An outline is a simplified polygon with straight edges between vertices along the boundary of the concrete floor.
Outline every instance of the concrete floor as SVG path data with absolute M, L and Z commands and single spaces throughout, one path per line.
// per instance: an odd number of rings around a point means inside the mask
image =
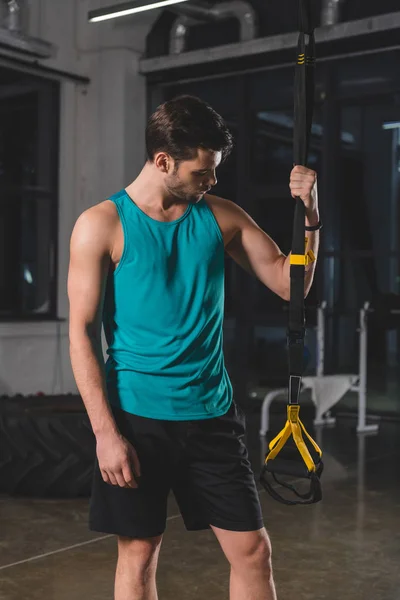
M 324 452 L 323 501 L 315 506 L 289 507 L 276 503 L 263 490 L 260 494 L 265 520 L 273 545 L 273 564 L 279 599 L 314 600 L 400 600 L 400 423 L 382 422 L 378 436 L 355 436 L 353 420 L 344 418 L 339 420 L 335 428 L 319 431 Z M 112 600 L 116 557 L 116 537 L 90 533 L 87 527 L 88 499 L 62 501 L 0 497 L 0 600 Z M 186 533 L 173 499 L 171 499 L 168 526 L 160 558 L 158 581 L 160 600 L 189 600 L 194 599 L 221 600 L 228 597 L 228 566 L 211 532 Z M 258 437 L 259 414 L 253 411 L 248 417 L 248 442 L 254 469 L 259 470 L 263 453 Z M 283 422 L 273 417 L 273 427 L 279 427 Z

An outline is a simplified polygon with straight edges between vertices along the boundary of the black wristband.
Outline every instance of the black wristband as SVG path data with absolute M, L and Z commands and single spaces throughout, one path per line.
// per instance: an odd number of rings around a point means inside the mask
M 322 223 L 320 219 L 318 223 L 318 224 L 314 226 L 305 226 L 305 230 L 308 231 L 316 231 L 322 229 Z

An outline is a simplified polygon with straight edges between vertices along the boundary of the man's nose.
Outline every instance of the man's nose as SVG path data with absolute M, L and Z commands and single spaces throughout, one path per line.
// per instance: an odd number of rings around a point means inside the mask
M 217 177 L 215 173 L 211 176 L 211 177 L 208 183 L 209 183 L 209 187 L 210 185 L 211 187 L 216 185 L 218 180 L 217 181 Z

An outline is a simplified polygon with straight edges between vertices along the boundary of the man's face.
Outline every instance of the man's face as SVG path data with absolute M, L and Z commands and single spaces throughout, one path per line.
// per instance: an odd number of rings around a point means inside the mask
M 186 202 L 196 203 L 200 201 L 204 194 L 208 192 L 217 182 L 216 173 L 216 169 L 220 164 L 222 156 L 221 152 L 216 152 L 199 148 L 196 158 L 180 163 L 178 167 L 174 166 L 173 172 L 166 177 L 166 186 L 169 192 L 178 198 Z

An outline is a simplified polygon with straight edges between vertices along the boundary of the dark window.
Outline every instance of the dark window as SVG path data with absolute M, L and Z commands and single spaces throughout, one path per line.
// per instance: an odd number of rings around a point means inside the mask
M 1 320 L 51 318 L 56 317 L 57 207 L 58 133 L 59 111 L 59 84 L 20 72 L 1 68 L 0 73 L 0 316 Z

